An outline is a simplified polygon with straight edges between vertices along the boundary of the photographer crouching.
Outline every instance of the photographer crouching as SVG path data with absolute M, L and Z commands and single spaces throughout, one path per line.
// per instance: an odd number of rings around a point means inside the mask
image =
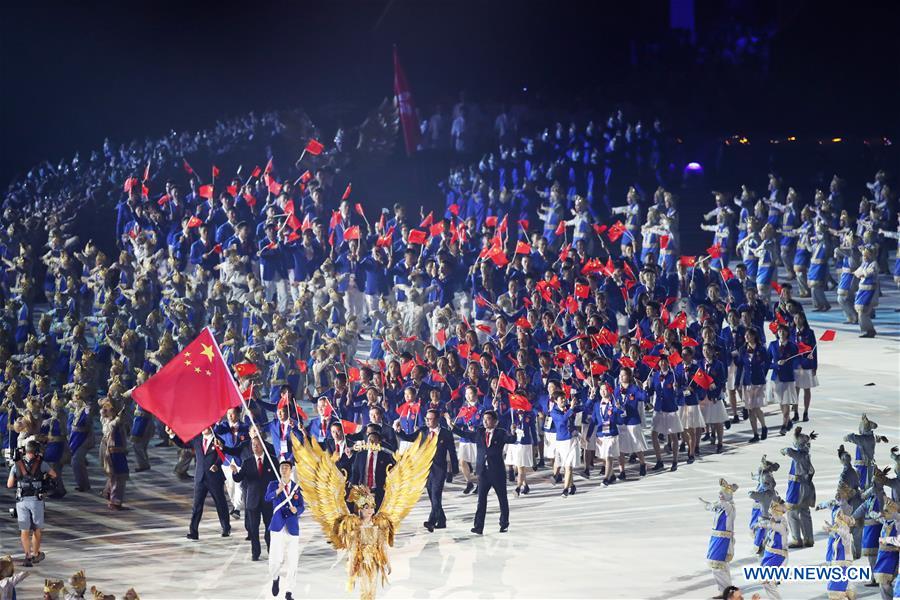
M 44 461 L 40 453 L 40 444 L 34 440 L 28 440 L 24 447 L 24 453 L 20 449 L 11 468 L 7 483 L 8 488 L 16 487 L 17 491 L 16 511 L 25 558 L 23 566 L 30 567 L 44 559 L 45 555 L 40 549 L 42 531 L 44 524 L 44 495 L 51 493 L 57 475 L 51 466 Z

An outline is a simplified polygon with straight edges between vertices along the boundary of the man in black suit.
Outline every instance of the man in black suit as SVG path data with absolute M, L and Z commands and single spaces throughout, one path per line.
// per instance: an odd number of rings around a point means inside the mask
M 455 434 L 475 444 L 477 448 L 475 473 L 478 478 L 478 500 L 472 533 L 482 535 L 489 489 L 495 490 L 500 508 L 500 533 L 507 532 L 509 525 L 509 508 L 506 487 L 506 476 L 503 452 L 505 444 L 515 440 L 505 430 L 497 427 L 498 419 L 496 411 L 488 410 L 483 413 L 483 426 L 471 431 L 453 425 L 449 414 L 445 414 L 445 418 Z
M 377 451 L 370 447 L 354 453 L 351 468 L 351 485 L 365 485 L 371 489 L 376 501 L 376 511 L 380 506 L 384 496 L 384 486 L 388 467 L 394 465 L 396 461 L 391 453 L 383 449 Z M 381 434 L 371 429 L 367 435 L 367 444 L 380 446 Z
M 261 518 L 264 526 L 264 538 L 268 553 L 270 543 L 269 524 L 271 520 L 273 508 L 271 503 L 264 500 L 269 483 L 277 479 L 277 474 L 274 470 L 270 461 L 266 456 L 266 450 L 269 457 L 275 456 L 274 449 L 268 444 L 264 449 L 264 443 L 257 433 L 252 438 L 250 448 L 245 449 L 241 457 L 242 461 L 240 469 L 233 462 L 231 465 L 234 481 L 243 482 L 244 522 L 251 544 L 253 562 L 258 561 L 260 556 L 261 548 L 259 540 L 259 527 Z
M 442 495 L 448 472 L 448 460 L 451 475 L 458 471 L 458 463 L 454 441 L 452 433 L 448 430 L 439 426 L 439 411 L 434 409 L 428 409 L 425 418 L 425 425 L 412 434 L 405 434 L 399 422 L 395 425 L 397 437 L 402 440 L 411 442 L 418 438 L 423 441 L 432 437 L 437 437 L 437 447 L 431 465 L 427 481 L 426 487 L 431 505 L 431 511 L 428 519 L 423 525 L 430 533 L 435 529 L 446 529 L 446 518 L 442 505 Z
M 330 426 L 331 432 L 331 436 L 325 440 L 325 449 L 329 452 L 335 455 L 335 463 L 338 469 L 343 472 L 349 478 L 352 468 L 352 458 L 353 454 L 352 449 L 353 444 L 350 440 L 350 436 L 344 435 L 343 426 L 340 422 L 332 422 Z
M 381 435 L 381 445 L 384 449 L 393 452 L 397 452 L 399 445 L 394 430 L 392 426 L 384 422 L 384 416 L 383 409 L 379 406 L 373 405 L 369 407 L 369 415 L 370 421 L 365 428 L 356 433 L 345 436 L 352 444 L 358 441 L 365 441 L 369 431 L 375 430 Z
M 225 480 L 220 453 L 239 455 L 241 450 L 225 446 L 214 434 L 212 428 L 208 427 L 199 435 L 188 442 L 181 441 L 168 427 L 167 431 L 174 443 L 180 447 L 192 447 L 196 460 L 194 479 L 194 493 L 191 519 L 187 539 L 199 540 L 198 528 L 207 495 L 211 495 L 215 504 L 221 527 L 221 537 L 229 537 L 231 529 L 229 514 L 224 487 Z

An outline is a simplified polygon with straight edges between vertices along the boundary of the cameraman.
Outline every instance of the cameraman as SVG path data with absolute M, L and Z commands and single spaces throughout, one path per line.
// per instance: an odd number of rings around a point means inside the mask
M 17 496 L 16 509 L 22 544 L 25 554 L 23 566 L 30 567 L 44 559 L 45 555 L 40 549 L 42 530 L 44 523 L 44 493 L 49 491 L 50 483 L 46 477 L 56 478 L 57 474 L 49 464 L 45 463 L 39 453 L 40 447 L 36 440 L 30 440 L 25 443 L 24 455 L 20 455 L 11 468 L 7 483 L 8 488 L 17 487 Z

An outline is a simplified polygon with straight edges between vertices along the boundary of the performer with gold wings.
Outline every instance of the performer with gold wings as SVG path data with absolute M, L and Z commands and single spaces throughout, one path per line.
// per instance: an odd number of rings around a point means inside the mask
M 310 437 L 305 443 L 293 438 L 293 448 L 297 472 L 308 508 L 335 549 L 348 549 L 348 593 L 353 590 L 360 579 L 360 597 L 364 600 L 374 599 L 379 575 L 382 586 L 386 583 L 390 568 L 386 546 L 392 546 L 396 530 L 418 500 L 423 490 L 436 448 L 436 438 L 414 443 L 397 457 L 397 463 L 386 474 L 383 500 L 376 514 L 375 497 L 365 485 L 354 485 L 345 497 L 347 476 L 337 468 L 334 456 Z M 357 444 L 356 451 L 380 451 L 381 447 L 371 444 Z M 348 502 L 354 504 L 359 514 L 351 514 L 348 509 Z

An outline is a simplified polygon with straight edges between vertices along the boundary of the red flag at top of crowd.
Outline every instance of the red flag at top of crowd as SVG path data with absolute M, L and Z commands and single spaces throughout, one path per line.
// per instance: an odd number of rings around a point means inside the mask
M 411 155 L 416 151 L 421 139 L 421 135 L 418 124 L 410 88 L 400 61 L 396 46 L 393 50 L 394 74 L 394 87 L 395 101 L 401 122 L 407 155 Z
M 204 328 L 199 335 L 157 373 L 133 391 L 132 396 L 141 407 L 153 414 L 169 427 L 183 440 L 189 440 L 220 419 L 228 409 L 242 404 L 242 397 L 220 352 L 217 343 L 208 328 Z

